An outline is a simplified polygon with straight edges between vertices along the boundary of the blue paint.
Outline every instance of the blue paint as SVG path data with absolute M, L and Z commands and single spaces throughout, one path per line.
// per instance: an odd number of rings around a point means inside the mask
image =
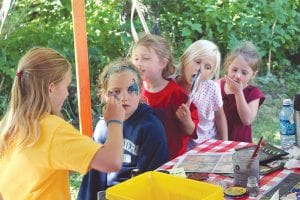
M 133 79 L 133 83 L 128 87 L 128 92 L 130 93 L 134 92 L 137 96 L 139 93 L 139 89 L 138 85 L 135 80 L 136 79 Z

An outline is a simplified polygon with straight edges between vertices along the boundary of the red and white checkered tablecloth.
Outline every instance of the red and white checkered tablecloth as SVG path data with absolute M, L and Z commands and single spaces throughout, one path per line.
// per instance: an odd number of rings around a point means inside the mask
M 213 140 L 207 140 L 186 153 L 206 153 L 227 152 L 234 151 L 235 148 L 239 148 L 253 145 L 252 143 L 238 142 L 233 141 Z M 250 197 L 240 198 L 241 199 L 258 199 L 262 197 L 266 193 L 279 183 L 285 177 L 292 172 L 300 173 L 300 170 L 290 170 L 284 169 L 282 170 L 278 170 L 269 174 L 260 176 L 260 184 L 259 182 L 260 190 L 260 195 L 254 198 Z M 233 185 L 233 178 L 232 178 L 218 174 L 209 174 L 209 181 L 215 182 L 217 183 L 221 181 L 227 185 Z M 171 169 L 183 155 L 182 155 L 166 163 L 157 169 L 162 170 Z

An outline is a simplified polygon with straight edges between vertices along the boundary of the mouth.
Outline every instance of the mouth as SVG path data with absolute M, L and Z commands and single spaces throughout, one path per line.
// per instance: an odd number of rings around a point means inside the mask
M 237 83 L 241 82 L 240 81 L 239 79 L 233 78 L 228 77 L 229 79 Z
M 122 107 L 125 109 L 130 107 L 130 106 L 126 104 L 122 104 Z

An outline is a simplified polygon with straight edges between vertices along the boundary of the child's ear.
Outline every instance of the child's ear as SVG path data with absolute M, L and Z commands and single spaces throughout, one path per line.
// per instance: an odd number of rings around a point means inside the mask
M 164 69 L 166 67 L 168 63 L 166 62 L 169 62 L 165 59 L 160 59 L 160 61 Z
M 51 82 L 48 87 L 48 92 L 51 93 L 53 92 L 55 86 L 53 82 Z

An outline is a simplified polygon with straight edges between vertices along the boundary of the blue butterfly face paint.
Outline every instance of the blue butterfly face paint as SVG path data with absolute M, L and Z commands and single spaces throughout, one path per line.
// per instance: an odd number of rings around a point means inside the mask
M 128 87 L 128 91 L 129 93 L 133 93 L 134 92 L 137 96 L 139 93 L 139 89 L 138 85 L 135 80 L 136 79 L 133 79 L 133 83 Z

